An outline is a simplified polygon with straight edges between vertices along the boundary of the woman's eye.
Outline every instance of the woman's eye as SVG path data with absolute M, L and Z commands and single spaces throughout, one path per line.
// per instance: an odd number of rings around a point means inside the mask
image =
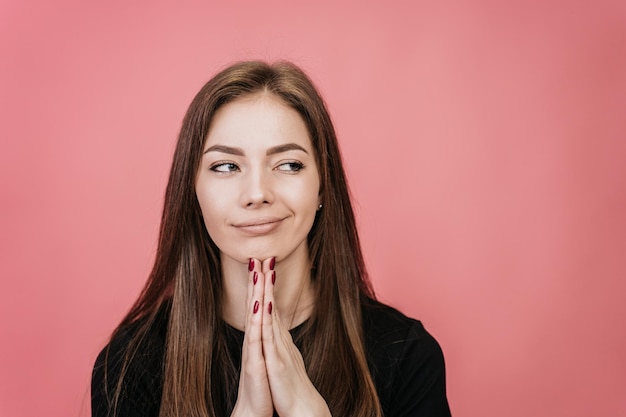
M 304 167 L 305 166 L 301 163 L 296 161 L 289 161 L 291 162 L 286 162 L 279 165 L 278 165 L 277 169 L 280 171 L 289 172 L 297 172 L 303 169 Z
M 226 163 L 217 163 L 211 166 L 210 170 L 215 172 L 224 173 L 235 172 L 239 170 L 239 168 L 236 164 L 228 162 L 224 162 Z

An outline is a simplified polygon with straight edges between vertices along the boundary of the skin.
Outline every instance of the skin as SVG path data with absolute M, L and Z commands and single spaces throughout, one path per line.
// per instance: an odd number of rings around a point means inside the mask
M 271 93 L 260 93 L 238 99 L 223 106 L 214 115 L 196 182 L 196 192 L 208 233 L 220 250 L 224 280 L 224 320 L 233 326 L 245 331 L 238 398 L 231 416 L 272 416 L 274 409 L 281 416 L 331 416 L 326 403 L 308 377 L 301 354 L 293 342 L 289 330 L 309 318 L 313 305 L 307 237 L 315 218 L 319 203 L 319 175 L 308 131 L 300 115 Z

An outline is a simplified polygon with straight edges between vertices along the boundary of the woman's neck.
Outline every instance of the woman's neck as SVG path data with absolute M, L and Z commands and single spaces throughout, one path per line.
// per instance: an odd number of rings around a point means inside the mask
M 275 266 L 276 276 L 276 281 L 274 289 L 274 301 L 276 310 L 283 324 L 290 329 L 297 326 L 310 317 L 313 311 L 314 298 L 313 289 L 311 284 L 310 265 L 307 253 L 301 254 L 294 253 L 285 259 L 277 262 Z M 230 325 L 240 330 L 244 330 L 247 310 L 246 301 L 248 289 L 248 266 L 222 254 L 223 292 L 223 319 Z

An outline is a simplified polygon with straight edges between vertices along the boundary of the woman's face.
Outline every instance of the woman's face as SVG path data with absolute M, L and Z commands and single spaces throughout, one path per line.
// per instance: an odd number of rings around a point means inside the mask
M 292 256 L 308 263 L 307 236 L 314 221 L 319 202 L 319 175 L 308 131 L 300 115 L 273 94 L 258 94 L 237 99 L 223 106 L 215 113 L 204 148 L 204 152 L 196 182 L 196 192 L 208 233 L 219 249 L 223 262 L 233 260 L 246 264 L 251 257 L 263 260 L 273 256 L 280 262 Z

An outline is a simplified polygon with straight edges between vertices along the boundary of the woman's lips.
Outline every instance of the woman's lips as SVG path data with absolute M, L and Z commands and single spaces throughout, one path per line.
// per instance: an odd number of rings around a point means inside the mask
M 266 218 L 262 219 L 257 219 L 238 223 L 233 225 L 237 230 L 248 235 L 254 236 L 258 236 L 263 235 L 270 233 L 280 226 L 284 218 Z

